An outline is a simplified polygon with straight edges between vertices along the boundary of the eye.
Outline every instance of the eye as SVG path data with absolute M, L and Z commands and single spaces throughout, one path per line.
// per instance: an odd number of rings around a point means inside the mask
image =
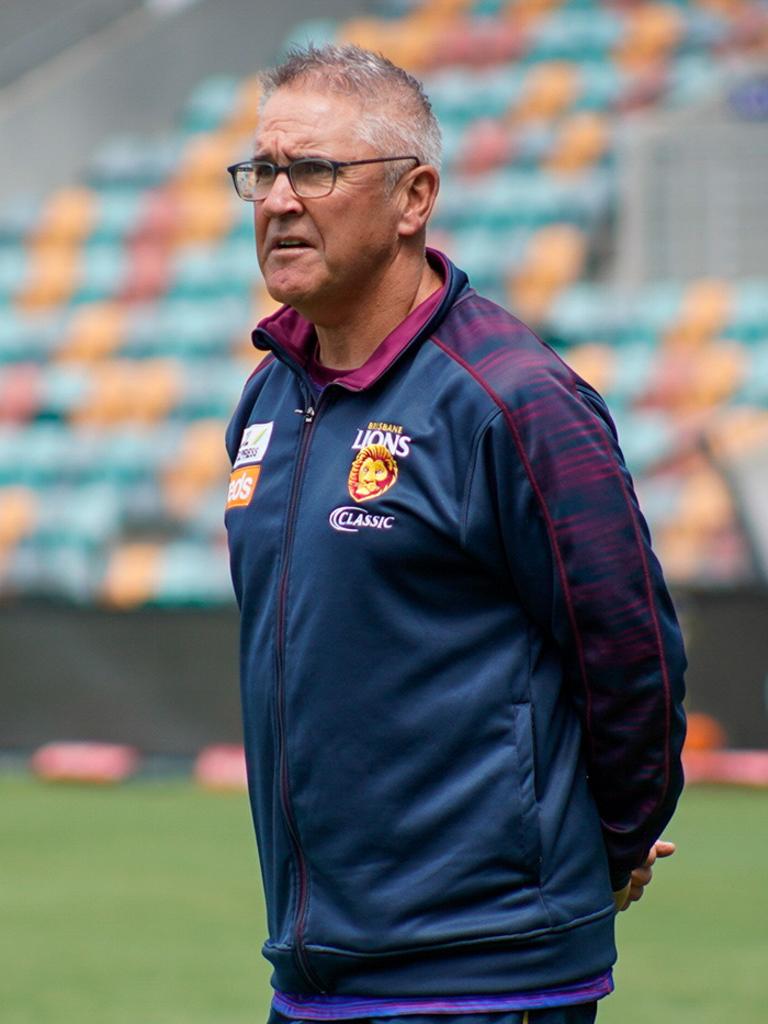
M 254 184 L 263 184 L 271 181 L 274 176 L 274 171 L 272 165 L 266 162 L 254 162 L 252 171 Z
M 295 190 L 300 196 L 308 198 L 320 197 L 326 195 L 332 190 L 335 179 L 333 163 L 322 159 L 302 158 L 292 163 L 290 172 L 291 180 Z
M 295 171 L 306 179 L 310 178 L 314 179 L 321 178 L 326 178 L 332 174 L 332 167 L 328 162 L 320 160 L 302 160 L 295 163 Z

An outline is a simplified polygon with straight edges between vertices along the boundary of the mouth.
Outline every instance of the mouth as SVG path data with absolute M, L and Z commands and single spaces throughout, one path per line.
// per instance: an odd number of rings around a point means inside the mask
M 288 239 L 280 239 L 273 243 L 270 248 L 270 252 L 305 252 L 312 248 L 308 243 L 300 239 L 286 238 Z

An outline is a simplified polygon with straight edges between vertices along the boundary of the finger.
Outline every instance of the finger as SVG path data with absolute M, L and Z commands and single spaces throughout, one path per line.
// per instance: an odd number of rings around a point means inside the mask
M 631 886 L 631 881 L 621 890 L 615 891 L 613 894 L 615 908 L 617 912 L 626 909 L 629 899 L 629 894 Z
M 631 884 L 643 886 L 650 884 L 653 874 L 652 868 L 635 868 L 631 874 Z
M 677 848 L 675 842 L 659 840 L 655 843 L 654 847 L 657 857 L 668 857 L 674 854 Z

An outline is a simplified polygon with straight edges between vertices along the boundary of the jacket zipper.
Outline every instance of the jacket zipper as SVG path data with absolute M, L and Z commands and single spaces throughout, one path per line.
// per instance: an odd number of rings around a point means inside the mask
M 277 619 L 277 689 L 276 698 L 280 763 L 279 767 L 281 799 L 283 814 L 292 845 L 298 873 L 298 886 L 294 926 L 296 956 L 301 973 L 312 988 L 323 994 L 325 990 L 310 966 L 303 940 L 308 906 L 309 890 L 308 871 L 292 807 L 289 788 L 286 744 L 284 667 L 285 623 L 288 571 L 294 536 L 295 519 L 298 502 L 298 494 L 308 451 L 314 430 L 317 408 L 322 400 L 322 394 L 316 405 L 310 397 L 305 409 L 295 410 L 304 417 L 296 466 L 289 501 L 283 546 L 278 596 Z

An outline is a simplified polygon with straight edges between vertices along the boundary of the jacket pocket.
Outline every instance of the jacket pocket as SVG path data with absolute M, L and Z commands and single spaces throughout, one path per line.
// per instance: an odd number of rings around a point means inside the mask
M 521 861 L 529 871 L 532 878 L 538 882 L 542 855 L 539 815 L 536 788 L 535 744 L 532 708 L 529 702 L 513 705 L 513 728 L 516 763 L 515 775 L 517 782 L 520 802 L 519 831 L 518 841 Z

